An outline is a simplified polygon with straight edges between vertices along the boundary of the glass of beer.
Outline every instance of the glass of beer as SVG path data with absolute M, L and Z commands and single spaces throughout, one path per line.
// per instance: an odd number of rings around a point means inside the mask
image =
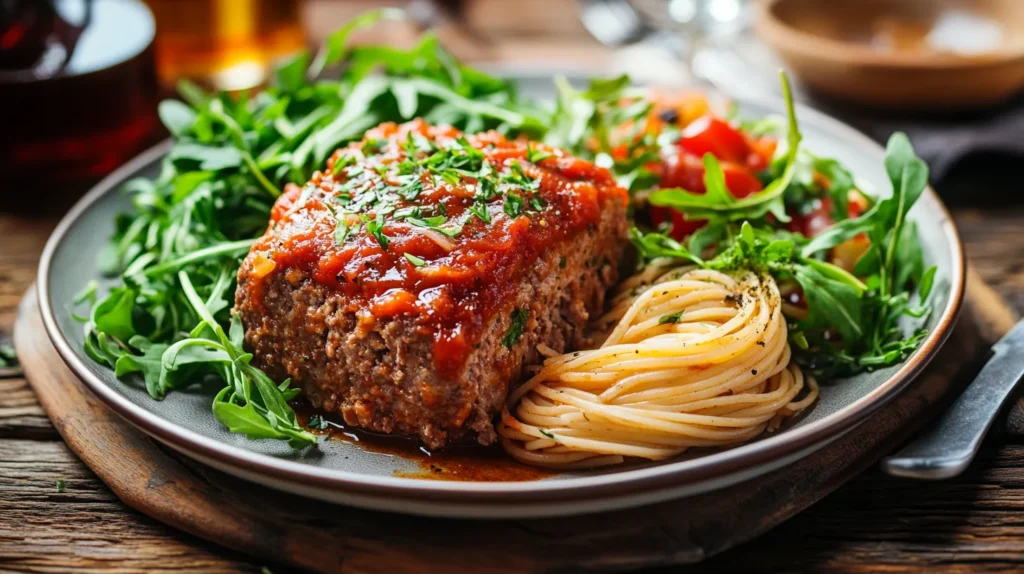
M 301 23 L 301 0 L 145 0 L 155 16 L 157 26 L 156 53 L 158 74 L 162 85 L 171 89 L 180 78 L 187 78 L 218 90 L 244 90 L 264 83 L 275 60 L 305 48 L 305 36 Z

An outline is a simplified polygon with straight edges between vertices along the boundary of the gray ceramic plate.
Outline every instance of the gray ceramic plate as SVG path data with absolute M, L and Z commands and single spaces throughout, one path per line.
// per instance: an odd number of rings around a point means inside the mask
M 75 206 L 56 228 L 46 247 L 39 269 L 39 297 L 47 331 L 62 357 L 100 399 L 134 425 L 174 449 L 224 471 L 272 487 L 317 498 L 369 508 L 427 515 L 486 518 L 547 516 L 591 512 L 640 505 L 724 487 L 786 465 L 822 447 L 890 401 L 926 365 L 952 329 L 964 289 L 963 252 L 954 225 L 937 196 L 929 189 L 910 213 L 917 222 L 928 263 L 938 265 L 934 291 L 935 311 L 927 326 L 931 334 L 905 364 L 823 386 L 820 401 L 802 417 L 782 431 L 732 449 L 610 470 L 566 473 L 526 482 L 441 481 L 417 478 L 421 463 L 398 456 L 371 452 L 344 441 L 322 441 L 320 447 L 298 455 L 275 441 L 252 441 L 230 433 L 216 423 L 210 412 L 211 394 L 176 391 L 160 402 L 152 400 L 140 386 L 115 379 L 111 370 L 94 363 L 82 352 L 83 328 L 71 318 L 71 300 L 87 281 L 100 278 L 95 259 L 111 232 L 114 213 L 129 208 L 128 198 L 116 191 L 124 181 L 138 175 L 154 176 L 169 145 L 163 144 L 141 155 L 103 181 Z M 881 148 L 862 134 L 811 109 L 798 110 L 807 146 L 823 156 L 841 158 L 872 192 L 889 193 Z M 783 112 L 782 101 L 740 101 L 742 113 L 757 116 Z M 539 96 L 550 90 L 550 75 L 522 76 L 523 89 Z

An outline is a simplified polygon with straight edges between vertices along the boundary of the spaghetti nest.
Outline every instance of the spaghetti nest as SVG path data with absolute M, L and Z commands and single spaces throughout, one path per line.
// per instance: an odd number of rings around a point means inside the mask
M 778 288 L 773 279 L 750 273 L 731 275 L 716 271 L 654 264 L 624 283 L 608 314 L 599 320 L 599 329 L 615 325 L 600 348 L 549 357 L 537 374 L 511 394 L 498 429 L 506 452 L 523 463 L 554 468 L 585 468 L 621 463 L 626 456 L 658 460 L 678 455 L 688 448 L 732 445 L 751 439 L 812 404 L 818 395 L 817 383 L 789 361 L 791 356 Z

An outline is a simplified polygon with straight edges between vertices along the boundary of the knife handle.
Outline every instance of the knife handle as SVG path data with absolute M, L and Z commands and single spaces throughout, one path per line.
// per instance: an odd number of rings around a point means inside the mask
M 1024 375 L 1024 343 L 1021 328 L 1014 331 L 993 347 L 993 355 L 976 377 L 946 412 L 941 415 L 933 426 L 927 429 L 896 454 L 882 460 L 882 470 L 894 476 L 931 480 L 951 478 L 963 472 L 975 457 L 985 436 L 1002 407 Z

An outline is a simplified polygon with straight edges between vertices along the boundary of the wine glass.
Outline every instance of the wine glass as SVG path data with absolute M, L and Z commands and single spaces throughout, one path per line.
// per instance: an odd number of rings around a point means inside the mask
M 618 47 L 641 42 L 656 45 L 672 53 L 697 82 L 709 84 L 723 92 L 734 95 L 756 92 L 775 91 L 774 84 L 766 82 L 764 76 L 749 63 L 750 53 L 764 50 L 752 49 L 749 41 L 753 0 L 579 0 L 581 20 L 587 30 L 599 41 L 607 46 Z

